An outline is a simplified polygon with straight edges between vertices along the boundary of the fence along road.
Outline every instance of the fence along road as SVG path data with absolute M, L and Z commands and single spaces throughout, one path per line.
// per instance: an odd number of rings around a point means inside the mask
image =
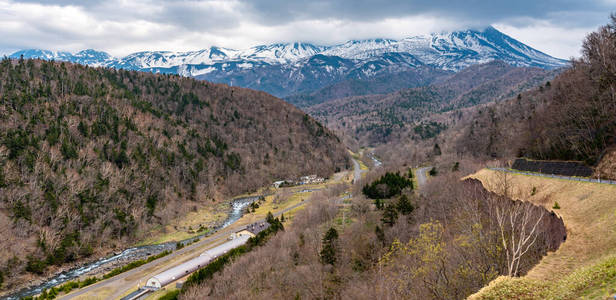
M 532 176 L 561 179 L 581 182 L 598 183 L 616 185 L 616 181 L 603 179 L 598 179 L 579 177 L 564 176 L 551 174 L 547 174 L 530 172 L 504 168 L 487 168 L 491 170 L 504 172 Z

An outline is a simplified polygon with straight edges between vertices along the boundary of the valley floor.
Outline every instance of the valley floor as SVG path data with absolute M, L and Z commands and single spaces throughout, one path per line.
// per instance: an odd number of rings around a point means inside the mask
M 324 183 L 320 184 L 304 185 L 280 189 L 271 195 L 264 197 L 267 199 L 254 212 L 246 214 L 232 225 L 194 244 L 179 250 L 169 255 L 137 268 L 61 297 L 59 299 L 118 299 L 134 291 L 145 284 L 148 278 L 157 273 L 196 257 L 206 250 L 211 248 L 225 241 L 229 235 L 242 226 L 264 220 L 267 213 L 271 211 L 276 216 L 284 215 L 286 219 L 292 222 L 294 213 L 306 203 L 313 192 L 334 184 L 350 182 L 354 179 L 353 175 L 357 174 L 359 169 L 359 163 L 354 160 L 356 167 L 355 172 L 346 171 L 335 174 L 331 179 Z M 154 236 L 152 240 L 163 242 L 180 236 L 185 237 L 181 230 Z M 198 221 L 204 217 L 203 215 L 212 212 L 200 211 L 197 213 L 191 213 L 190 220 Z M 182 228 L 190 225 L 185 220 L 178 220 Z M 166 292 L 171 289 L 175 289 L 175 284 L 173 283 L 162 290 Z M 150 295 L 147 299 L 156 299 L 163 292 Z M 279 201 L 275 201 L 276 195 L 284 195 L 285 198 Z

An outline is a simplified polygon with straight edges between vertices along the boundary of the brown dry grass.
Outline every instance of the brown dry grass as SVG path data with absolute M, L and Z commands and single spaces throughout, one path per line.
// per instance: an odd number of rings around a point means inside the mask
M 561 208 L 553 211 L 563 218 L 567 231 L 567 239 L 557 251 L 548 254 L 525 276 L 532 279 L 545 280 L 556 279 L 568 274 L 577 269 L 593 264 L 606 257 L 616 249 L 616 186 L 601 184 L 576 182 L 564 180 L 512 174 L 509 179 L 513 187 L 512 193 L 515 198 L 541 205 L 551 210 L 556 200 Z M 499 175 L 494 171 L 484 169 L 471 176 L 481 181 L 488 190 L 498 192 Z M 534 186 L 536 193 L 531 195 Z

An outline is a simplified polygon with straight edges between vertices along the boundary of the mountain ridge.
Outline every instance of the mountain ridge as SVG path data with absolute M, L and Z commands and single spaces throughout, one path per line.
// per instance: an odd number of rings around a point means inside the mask
M 300 42 L 282 43 L 255 46 L 247 49 L 239 50 L 213 46 L 205 49 L 185 52 L 159 51 L 144 51 L 117 58 L 101 51 L 85 50 L 75 53 L 33 49 L 12 53 L 11 58 L 34 58 L 68 61 L 83 64 L 157 73 L 172 73 L 219 83 L 256 89 L 284 98 L 303 93 L 310 93 L 332 84 L 350 79 L 365 80 L 385 75 L 416 70 L 420 68 L 431 68 L 437 71 L 459 71 L 470 66 L 500 60 L 517 67 L 537 67 L 545 69 L 555 69 L 567 65 L 567 61 L 553 57 L 524 44 L 490 26 L 482 30 L 471 29 L 459 31 L 410 37 L 398 40 L 380 38 L 348 41 L 344 43 L 328 46 Z
M 65 51 L 57 51 L 38 49 L 26 49 L 11 53 L 10 58 L 19 58 L 20 54 L 27 58 L 35 58 L 63 60 L 82 56 L 85 52 L 102 56 L 96 62 L 106 66 L 126 65 L 126 62 L 136 57 L 142 58 L 139 64 L 132 64 L 131 68 L 171 68 L 184 64 L 188 65 L 213 64 L 218 62 L 241 61 L 263 62 L 269 64 L 276 64 L 293 63 L 320 54 L 350 59 L 366 59 L 386 53 L 415 53 L 416 57 L 419 52 L 428 62 L 425 51 L 430 48 L 434 51 L 440 51 L 443 55 L 446 51 L 467 49 L 458 54 L 467 55 L 481 52 L 480 46 L 486 47 L 496 50 L 507 50 L 515 57 L 519 59 L 530 58 L 530 61 L 518 62 L 519 66 L 537 66 L 545 68 L 559 67 L 565 64 L 566 60 L 553 57 L 520 42 L 490 26 L 480 31 L 472 29 L 443 33 L 413 36 L 398 40 L 394 39 L 378 38 L 355 40 L 350 40 L 343 43 L 328 46 L 302 42 L 276 43 L 254 46 L 247 49 L 233 49 L 215 46 L 198 50 L 182 52 L 168 51 L 138 51 L 122 57 L 115 57 L 103 51 L 88 49 L 73 53 Z M 438 62 L 425 63 L 440 66 L 448 70 L 460 70 L 463 66 Z M 494 46 L 495 41 L 501 42 Z

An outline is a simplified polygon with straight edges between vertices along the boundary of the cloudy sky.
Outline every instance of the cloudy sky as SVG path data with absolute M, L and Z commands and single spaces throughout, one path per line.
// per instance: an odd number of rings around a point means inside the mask
M 511 36 L 548 54 L 562 58 L 578 56 L 582 39 L 587 33 L 608 22 L 609 13 L 616 10 L 616 0 L 362 0 L 323 1 L 319 0 L 221 0 L 210 1 L 158 0 L 112 0 L 108 1 L 74 0 L 23 1 L 11 0 L 0 0 L 0 54 L 9 54 L 19 49 L 36 48 L 55 50 L 76 51 L 89 48 L 106 51 L 117 57 L 141 50 L 167 50 L 182 51 L 202 49 L 213 45 L 231 48 L 247 48 L 251 46 L 276 42 L 302 41 L 328 45 L 355 39 L 382 37 L 389 38 L 401 38 L 416 35 L 467 28 L 479 28 L 491 25 Z

